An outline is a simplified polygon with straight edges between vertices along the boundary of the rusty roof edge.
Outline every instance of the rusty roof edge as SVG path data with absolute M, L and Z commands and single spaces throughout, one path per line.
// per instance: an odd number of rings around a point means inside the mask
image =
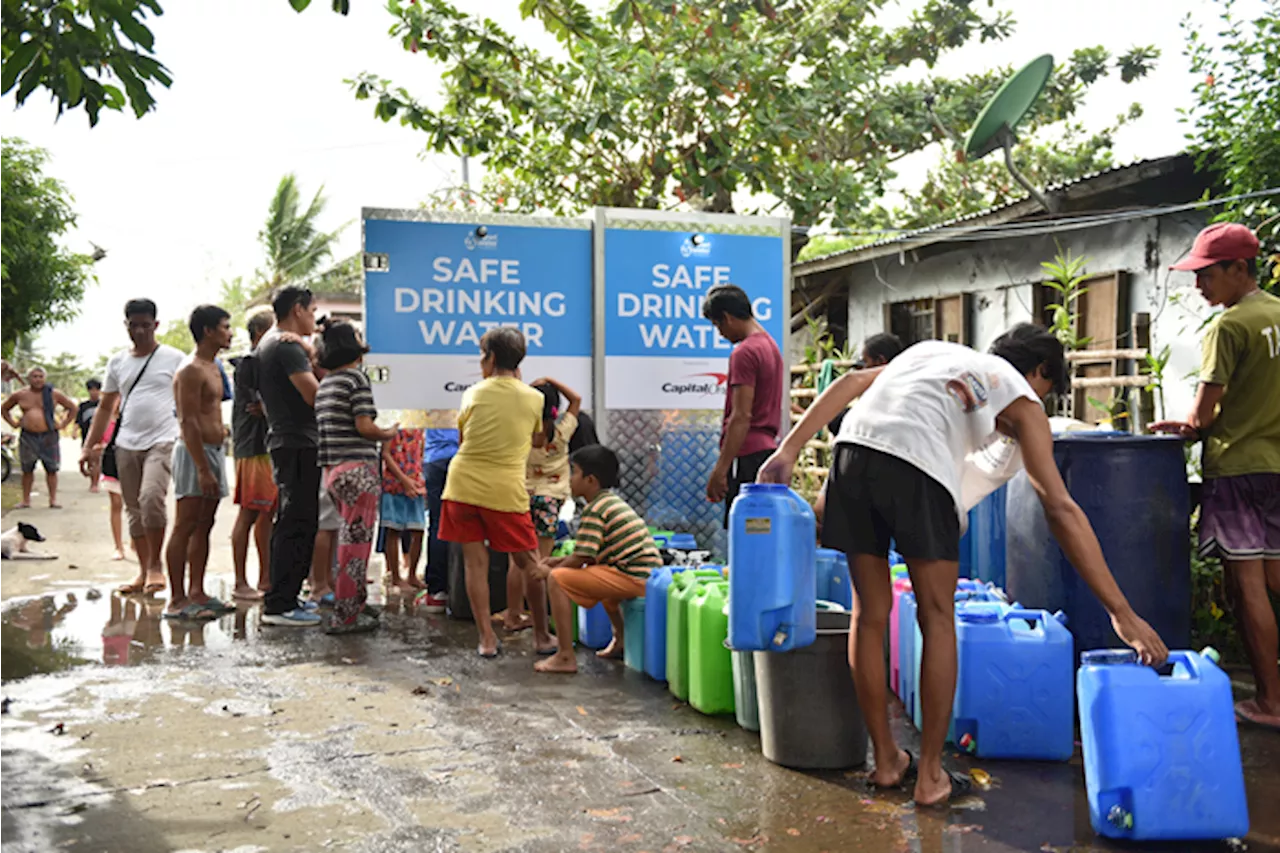
M 933 245 L 957 233 L 973 233 L 994 225 L 1006 224 L 1030 216 L 1043 209 L 1033 200 L 1026 196 L 1020 200 L 881 240 L 868 245 L 837 252 L 792 265 L 792 279 L 865 262 Z M 1072 181 L 1049 186 L 1048 192 L 1064 193 L 1068 198 L 1080 198 L 1159 177 L 1174 171 L 1181 161 L 1192 159 L 1184 151 L 1168 156 L 1141 160 L 1099 172 Z M 1052 221 L 1055 217 L 1047 215 L 1041 221 Z M 1071 215 L 1078 215 L 1081 211 L 1073 211 Z

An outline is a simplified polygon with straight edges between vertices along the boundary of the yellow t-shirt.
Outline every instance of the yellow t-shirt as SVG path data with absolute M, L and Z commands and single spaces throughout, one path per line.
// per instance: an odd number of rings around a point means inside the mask
M 529 455 L 526 474 L 526 483 L 529 496 L 543 496 L 563 501 L 571 498 L 568 444 L 577 428 L 579 418 L 571 413 L 567 413 L 555 424 L 553 441 L 543 447 L 533 447 Z
M 1260 291 L 1251 294 L 1223 312 L 1210 327 L 1203 343 L 1201 382 L 1226 386 L 1217 414 L 1204 443 L 1203 466 L 1207 478 L 1263 473 L 1280 473 L 1280 298 Z
M 532 435 L 542 427 L 543 394 L 513 377 L 492 377 L 472 386 L 464 393 L 457 420 L 461 440 L 458 452 L 451 462 L 442 499 L 503 512 L 528 512 L 529 497 L 525 487 L 525 471 L 532 444 Z

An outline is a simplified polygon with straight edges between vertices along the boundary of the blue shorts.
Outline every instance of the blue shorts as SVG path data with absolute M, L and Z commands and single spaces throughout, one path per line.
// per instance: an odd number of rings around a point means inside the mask
M 380 527 L 395 530 L 423 531 L 426 527 L 426 505 L 424 496 L 410 497 L 406 495 L 383 493 L 380 500 Z

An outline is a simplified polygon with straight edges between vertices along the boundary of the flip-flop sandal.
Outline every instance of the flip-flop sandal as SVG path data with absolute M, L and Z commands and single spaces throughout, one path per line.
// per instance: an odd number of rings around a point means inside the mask
M 148 595 L 164 591 L 165 587 L 165 583 L 151 583 L 145 585 L 142 591 L 143 593 Z
M 143 594 L 145 590 L 145 584 L 122 584 L 113 591 L 123 596 Z
M 203 604 L 203 606 L 220 614 L 227 613 L 232 613 L 236 612 L 236 606 L 222 601 L 218 598 L 214 597 L 209 597 Z
M 867 788 L 872 791 L 887 791 L 900 790 L 907 782 L 912 782 L 916 779 L 918 772 L 915 755 L 909 750 L 904 750 L 908 757 L 908 762 L 899 779 L 896 783 L 889 785 L 882 785 L 874 781 L 872 776 L 868 775 L 866 780 Z
M 1280 724 L 1270 722 L 1271 718 L 1261 713 L 1256 704 L 1256 700 L 1247 700 L 1234 704 L 1235 715 L 1245 722 L 1258 727 L 1280 732 Z M 1246 707 L 1252 704 L 1252 708 Z
M 477 653 L 481 658 L 488 659 L 493 659 L 498 657 L 502 651 L 502 645 L 500 641 L 491 653 L 485 653 L 481 647 L 477 647 Z
M 558 652 L 558 645 L 554 645 L 549 647 L 535 649 L 537 655 L 544 656 L 552 656 Z
M 954 771 L 946 771 L 951 784 L 951 791 L 947 797 L 937 802 L 928 804 L 921 804 L 913 800 L 912 805 L 918 808 L 947 808 L 956 801 L 972 794 L 974 790 L 974 785 L 971 779 L 967 774 Z
M 177 612 L 165 611 L 163 615 L 163 619 L 204 622 L 211 621 L 216 618 L 217 614 L 206 606 L 192 602 Z

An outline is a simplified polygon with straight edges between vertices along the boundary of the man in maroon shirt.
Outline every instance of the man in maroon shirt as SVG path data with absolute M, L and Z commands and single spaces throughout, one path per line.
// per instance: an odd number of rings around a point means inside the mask
M 719 285 L 709 290 L 703 305 L 703 316 L 713 324 L 721 335 L 735 345 L 729 360 L 728 384 L 718 461 L 709 479 L 706 492 L 709 501 L 725 501 L 725 525 L 727 529 L 729 511 L 741 485 L 755 482 L 759 469 L 777 447 L 783 412 L 785 367 L 777 344 L 754 317 L 750 299 L 741 288 L 733 285 Z

